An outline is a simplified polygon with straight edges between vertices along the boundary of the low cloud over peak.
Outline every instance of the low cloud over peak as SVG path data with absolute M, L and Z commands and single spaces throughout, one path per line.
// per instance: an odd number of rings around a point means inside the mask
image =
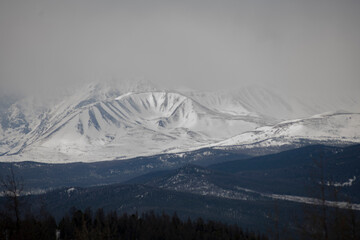
M 253 83 L 274 87 L 282 91 L 305 98 L 320 95 L 330 97 L 334 95 L 341 96 L 356 95 L 360 89 L 359 73 L 360 55 L 360 31 L 358 27 L 360 20 L 360 5 L 358 1 L 290 1 L 280 0 L 269 2 L 264 0 L 258 1 L 208 1 L 134 1 L 73 1 L 15 0 L 0 2 L 0 88 L 4 91 L 47 92 L 70 86 L 77 86 L 89 82 L 113 79 L 146 79 L 168 88 L 191 88 L 201 90 L 212 90 L 236 88 Z

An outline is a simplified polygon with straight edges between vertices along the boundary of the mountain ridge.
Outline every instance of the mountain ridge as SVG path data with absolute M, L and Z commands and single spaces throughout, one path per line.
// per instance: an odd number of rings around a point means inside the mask
M 0 131 L 0 161 L 31 161 L 52 162 L 97 161 L 120 159 L 126 159 L 139 156 L 146 156 L 154 154 L 188 151 L 206 147 L 247 146 L 256 147 L 269 147 L 273 144 L 257 144 L 258 140 L 268 141 L 269 135 L 273 134 L 276 139 L 284 138 L 283 134 L 278 136 L 275 132 L 286 128 L 285 124 L 300 127 L 299 122 L 309 123 L 314 119 L 320 119 L 318 124 L 329 125 L 327 131 L 336 131 L 328 124 L 335 114 L 329 114 L 305 118 L 298 121 L 289 119 L 285 122 L 276 116 L 278 110 L 279 116 L 284 116 L 293 112 L 292 106 L 279 96 L 269 90 L 262 88 L 245 88 L 244 92 L 237 95 L 218 93 L 183 92 L 160 89 L 150 84 L 140 82 L 126 85 L 115 83 L 91 84 L 72 94 L 65 97 L 48 108 L 42 106 L 38 107 L 35 103 L 28 105 L 25 99 L 4 108 Z M 332 135 L 327 133 L 323 139 L 315 138 L 306 132 L 296 139 L 289 139 L 284 143 L 278 140 L 277 145 L 289 144 L 298 144 L 297 140 L 306 139 L 321 141 L 336 141 L 346 144 L 360 141 L 359 125 L 354 124 L 350 126 L 341 126 L 348 131 L 356 133 L 353 138 L 346 138 L 341 131 Z M 357 119 L 359 114 L 347 113 L 349 118 L 353 117 Z M 250 133 L 256 133 L 252 140 L 246 135 Z M 25 108 L 30 114 L 23 114 Z

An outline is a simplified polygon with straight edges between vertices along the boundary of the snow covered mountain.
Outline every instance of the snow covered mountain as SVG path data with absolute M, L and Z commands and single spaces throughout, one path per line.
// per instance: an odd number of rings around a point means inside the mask
M 323 115 L 307 119 L 285 122 L 281 121 L 291 119 L 295 116 L 309 116 L 317 111 L 298 101 L 289 101 L 269 90 L 258 87 L 247 87 L 231 93 L 220 92 L 216 93 L 204 93 L 192 91 L 175 91 L 159 89 L 150 84 L 142 82 L 114 83 L 91 84 L 71 94 L 63 95 L 61 99 L 43 102 L 35 97 L 16 100 L 1 101 L 0 154 L 0 161 L 14 161 L 65 162 L 83 161 L 87 162 L 120 159 L 169 152 L 181 152 L 209 146 L 250 145 L 263 141 L 262 146 L 267 146 L 266 142 L 275 142 L 279 144 L 292 143 L 293 139 L 310 138 L 333 141 L 359 142 L 359 118 L 357 114 L 347 114 Z
M 202 104 L 221 112 L 238 115 L 253 115 L 265 117 L 268 123 L 278 123 L 285 120 L 290 120 L 302 118 L 307 118 L 319 114 L 327 112 L 349 112 L 356 113 L 360 112 L 360 96 L 332 96 L 328 98 L 320 96 L 312 96 L 305 99 L 290 95 L 288 93 L 280 92 L 276 89 L 271 88 L 267 88 L 260 86 L 253 85 L 251 86 L 247 86 L 231 91 L 207 92 L 197 92 L 191 91 L 185 94 Z
M 318 143 L 342 144 L 347 143 L 356 143 L 360 142 L 360 113 L 339 113 L 327 113 L 313 116 L 313 117 L 295 120 L 285 121 L 272 126 L 267 126 L 258 128 L 254 131 L 250 131 L 231 138 L 216 144 L 218 146 L 238 146 L 241 148 L 278 147 L 278 146 L 303 144 L 307 142 Z
M 94 161 L 118 159 L 150 154 L 196 148 L 220 141 L 239 133 L 255 129 L 263 124 L 263 119 L 257 116 L 236 115 L 226 114 L 210 109 L 187 96 L 176 92 L 157 90 L 146 85 L 124 88 L 118 88 L 102 84 L 93 84 L 71 96 L 45 111 L 39 116 L 18 118 L 23 120 L 22 127 L 33 123 L 29 128 L 25 130 L 8 127 L 2 131 L 2 160 L 8 161 L 25 160 L 32 160 L 50 162 L 83 161 Z M 12 106 L 8 109 L 10 113 L 7 122 L 13 121 L 11 117 L 15 111 L 11 111 Z

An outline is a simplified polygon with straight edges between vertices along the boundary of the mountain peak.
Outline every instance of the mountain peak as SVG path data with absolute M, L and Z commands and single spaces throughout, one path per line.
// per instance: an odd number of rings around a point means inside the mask
M 124 94 L 130 92 L 144 92 L 155 91 L 159 90 L 157 86 L 152 82 L 147 80 L 143 80 L 139 79 L 141 80 L 112 80 L 97 82 L 93 82 L 89 84 L 86 88 L 93 93 L 97 94 L 101 94 L 107 96 L 112 97 L 119 94 Z

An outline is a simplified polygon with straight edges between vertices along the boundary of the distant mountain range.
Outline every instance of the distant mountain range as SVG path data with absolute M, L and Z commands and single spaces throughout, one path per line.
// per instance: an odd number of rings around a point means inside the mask
M 35 97 L 19 98 L 1 97 L 0 116 L 0 161 L 5 162 L 33 161 L 49 163 L 89 162 L 117 160 L 168 153 L 180 153 L 208 147 L 242 151 L 249 154 L 253 149 L 267 149 L 275 151 L 317 143 L 324 143 L 332 145 L 346 145 L 360 142 L 360 101 L 353 98 L 343 99 L 335 99 L 331 102 L 310 104 L 306 101 L 289 97 L 261 87 L 247 87 L 231 92 L 217 92 L 179 91 L 159 89 L 148 83 L 137 82 L 135 83 L 105 83 L 91 84 L 77 91 L 45 102 Z

